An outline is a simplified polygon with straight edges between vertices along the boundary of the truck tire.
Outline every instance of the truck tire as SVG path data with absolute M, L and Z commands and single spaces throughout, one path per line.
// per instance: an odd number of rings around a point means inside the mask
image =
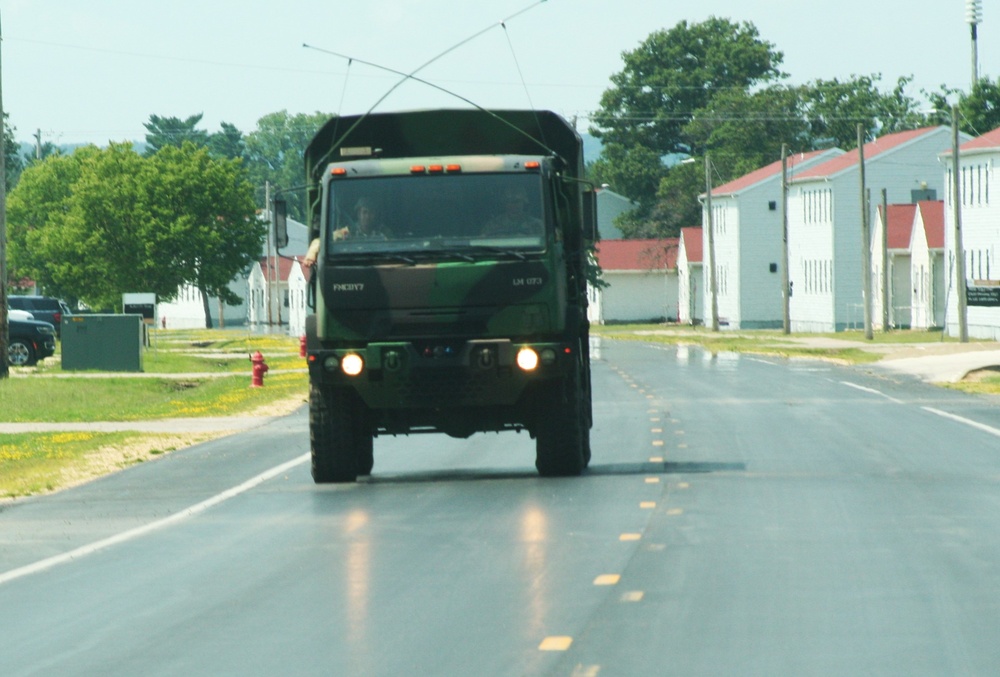
M 360 453 L 358 459 L 358 474 L 362 476 L 366 476 L 370 475 L 374 465 L 373 446 L 373 436 L 369 433 L 362 432 L 360 442 Z
M 20 339 L 12 339 L 8 346 L 8 361 L 11 366 L 31 366 L 35 364 L 36 360 L 33 347 L 30 343 Z
M 578 363 L 571 372 L 551 386 L 549 397 L 549 412 L 540 422 L 536 439 L 536 468 L 542 477 L 576 476 L 581 474 L 589 460 L 589 423 L 586 409 L 587 405 L 582 380 L 582 368 Z
M 310 435 L 311 441 L 312 475 L 315 483 L 341 483 L 354 482 L 366 461 L 363 456 L 366 449 L 371 449 L 371 434 L 362 434 L 359 422 L 361 404 L 356 394 L 350 390 L 310 385 Z

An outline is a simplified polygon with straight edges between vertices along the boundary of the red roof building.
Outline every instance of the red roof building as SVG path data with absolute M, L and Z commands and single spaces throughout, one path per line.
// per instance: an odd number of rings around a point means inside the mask
M 602 279 L 606 286 L 600 289 L 591 289 L 588 316 L 592 323 L 672 321 L 677 320 L 677 256 L 679 241 L 676 237 L 663 239 L 603 240 L 596 245 L 597 261 L 602 271 Z

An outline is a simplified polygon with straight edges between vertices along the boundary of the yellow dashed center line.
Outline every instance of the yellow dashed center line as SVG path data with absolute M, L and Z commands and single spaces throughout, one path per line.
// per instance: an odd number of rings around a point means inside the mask
M 653 501 L 645 501 L 640 503 L 640 509 L 655 509 L 657 503 Z
M 607 586 L 616 585 L 620 579 L 620 575 L 616 574 L 604 574 L 596 577 L 592 583 L 596 586 Z
M 619 538 L 620 541 L 637 541 L 641 539 L 641 533 L 622 533 Z
M 538 648 L 542 651 L 565 651 L 569 649 L 573 641 L 572 637 L 566 636 L 552 636 L 544 638 Z
M 638 602 L 642 600 L 644 596 L 644 592 L 640 591 L 630 591 L 623 594 L 620 598 L 622 602 Z

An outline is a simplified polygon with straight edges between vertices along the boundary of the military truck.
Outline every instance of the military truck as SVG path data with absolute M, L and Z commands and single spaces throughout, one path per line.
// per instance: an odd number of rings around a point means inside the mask
M 543 477 L 580 475 L 589 462 L 592 419 L 586 282 L 589 250 L 596 232 L 593 186 L 585 181 L 581 139 L 572 126 L 552 112 L 528 110 L 491 111 L 470 109 L 382 113 L 333 118 L 320 129 L 305 151 L 308 226 L 320 248 L 311 279 L 306 345 L 309 372 L 312 475 L 316 483 L 351 482 L 373 470 L 373 437 L 437 432 L 464 439 L 478 432 L 525 431 L 536 441 L 536 468 Z

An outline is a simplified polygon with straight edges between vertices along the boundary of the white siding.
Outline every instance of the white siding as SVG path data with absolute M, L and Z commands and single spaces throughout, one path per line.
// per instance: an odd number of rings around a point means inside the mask
M 855 164 L 833 175 L 793 183 L 790 200 L 789 223 L 790 270 L 795 290 L 790 304 L 793 331 L 834 331 L 863 327 L 864 317 L 862 270 L 861 212 L 859 166 Z M 918 137 L 865 160 L 866 184 L 873 196 L 886 189 L 888 203 L 911 202 L 911 190 L 922 184 L 941 195 L 944 191 L 944 183 L 937 157 L 950 146 L 951 130 L 941 127 L 926 132 Z M 869 214 L 869 223 L 874 223 L 874 209 Z M 870 252 L 871 242 L 863 244 Z
M 963 179 L 961 194 L 962 241 L 965 254 L 967 284 L 1000 284 L 1000 190 L 994 165 L 1000 158 L 1000 148 L 960 155 L 960 169 Z M 944 175 L 948 188 L 945 198 L 945 295 L 947 307 L 946 330 L 949 335 L 958 337 L 957 289 L 961 288 L 954 278 L 954 209 L 951 186 L 951 161 Z M 968 335 L 972 338 L 1000 340 L 1000 307 L 969 306 L 967 310 Z
M 702 285 L 702 263 L 688 261 L 683 236 L 680 241 L 677 263 L 678 283 L 677 296 L 678 300 L 677 313 L 678 322 L 685 324 L 699 324 L 703 322 L 702 307 L 703 292 Z
M 605 271 L 604 278 L 609 286 L 601 291 L 601 302 L 604 322 L 620 322 L 658 320 L 676 318 L 676 305 L 668 294 L 668 275 L 662 271 Z

